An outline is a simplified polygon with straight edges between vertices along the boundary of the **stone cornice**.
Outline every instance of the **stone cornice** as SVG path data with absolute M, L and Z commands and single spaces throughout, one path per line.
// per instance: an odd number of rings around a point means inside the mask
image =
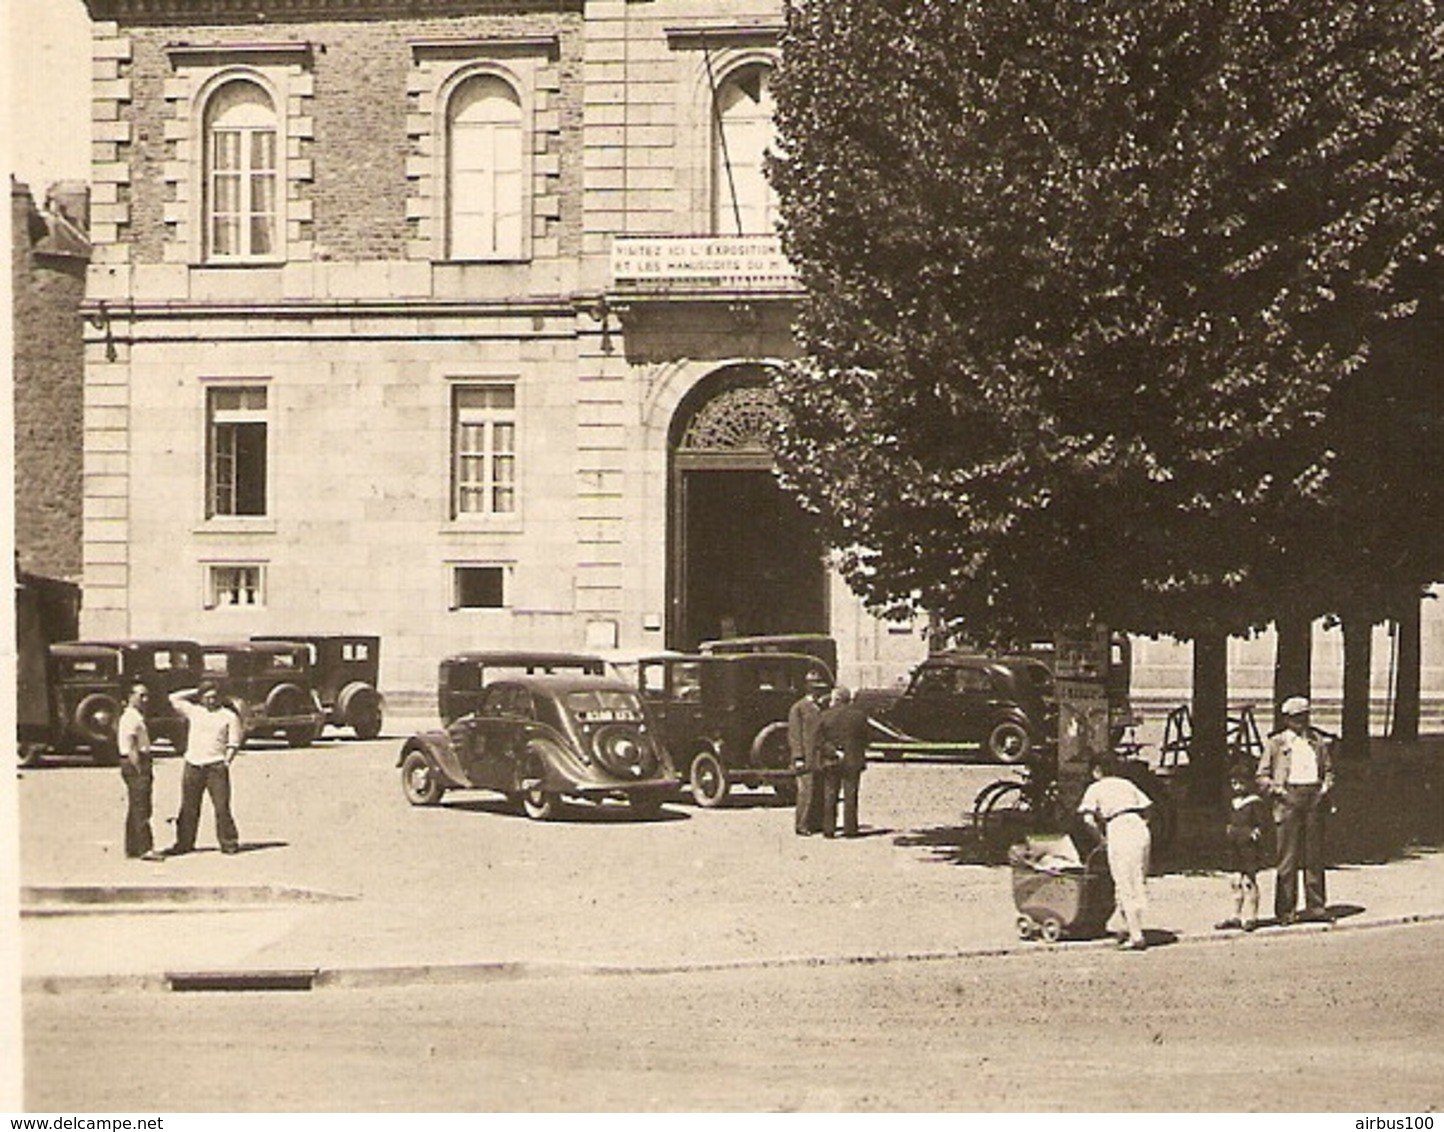
M 315 50 L 308 42 L 288 42 L 266 43 L 259 42 L 200 44 L 179 42 L 166 45 L 166 54 L 174 64 L 184 64 L 188 62 L 243 59 L 258 63 L 271 59 L 282 59 L 291 58 L 306 64 Z
M 665 27 L 665 34 L 670 46 L 696 48 L 710 45 L 731 47 L 748 46 L 771 46 L 777 44 L 785 29 L 781 23 L 766 23 L 744 24 L 719 22 L 715 20 L 682 23 Z
M 584 0 L 84 0 L 92 21 L 113 21 L 122 26 L 207 26 L 371 20 L 394 20 L 519 13 L 581 12 Z

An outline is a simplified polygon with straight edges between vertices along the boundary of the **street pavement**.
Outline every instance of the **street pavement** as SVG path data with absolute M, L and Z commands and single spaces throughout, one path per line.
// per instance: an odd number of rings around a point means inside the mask
M 21 975 L 27 992 L 164 987 L 183 974 L 262 979 L 299 971 L 318 985 L 355 986 L 524 978 L 576 972 L 657 972 L 788 964 L 815 965 L 1036 952 L 1049 945 L 1017 938 L 1010 869 L 969 851 L 964 815 L 978 788 L 1002 768 L 873 763 L 863 780 L 863 838 L 830 841 L 793 835 L 791 813 L 762 792 L 742 791 L 728 808 L 705 811 L 679 799 L 654 821 L 638 821 L 625 807 L 577 808 L 562 822 L 530 823 L 501 799 L 479 792 L 450 795 L 442 808 L 416 809 L 404 803 L 395 766 L 401 735 L 426 721 L 391 720 L 386 738 L 367 743 L 329 738 L 309 749 L 259 748 L 245 752 L 234 768 L 235 808 L 245 851 L 230 857 L 216 852 L 207 801 L 198 852 L 155 864 L 124 859 L 122 848 L 123 792 L 118 771 L 70 763 L 20 772 Z M 1331 867 L 1328 881 L 1334 924 L 1262 929 L 1262 933 L 1335 931 L 1444 918 L 1444 861 L 1435 839 Z M 1148 923 L 1155 943 L 1188 945 L 1226 938 L 1212 926 L 1231 910 L 1227 877 L 1205 852 L 1150 878 Z M 157 760 L 155 841 L 167 846 L 180 776 L 179 759 Z M 1410 775 L 1426 765 L 1437 783 L 1438 747 L 1406 751 Z M 1265 914 L 1272 899 L 1273 877 L 1261 875 Z

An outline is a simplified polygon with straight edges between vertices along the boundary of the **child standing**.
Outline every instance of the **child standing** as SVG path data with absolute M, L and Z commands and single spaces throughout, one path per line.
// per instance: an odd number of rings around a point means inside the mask
M 1233 874 L 1231 880 L 1234 902 L 1234 915 L 1216 924 L 1217 930 L 1240 929 L 1247 932 L 1256 929 L 1259 904 L 1257 873 L 1263 861 L 1263 828 L 1270 815 L 1267 805 L 1256 792 L 1250 774 L 1242 768 L 1235 768 L 1230 775 L 1231 800 L 1226 835 L 1231 850 Z

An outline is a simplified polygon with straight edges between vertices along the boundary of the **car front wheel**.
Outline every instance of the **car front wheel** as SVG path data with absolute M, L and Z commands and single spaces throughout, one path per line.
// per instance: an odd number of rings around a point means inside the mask
M 727 796 L 729 785 L 726 773 L 719 759 L 711 752 L 702 752 L 695 757 L 692 763 L 690 774 L 690 788 L 697 805 L 706 808 L 715 808 L 721 806 Z
M 996 760 L 1006 763 L 1017 763 L 1026 757 L 1031 747 L 1031 740 L 1025 727 L 1013 721 L 1004 721 L 995 725 L 989 736 L 988 743 L 989 754 Z
M 520 782 L 520 795 L 524 812 L 529 819 L 536 821 L 547 821 L 557 816 L 561 800 L 556 793 L 544 789 L 544 767 L 541 757 L 534 752 L 528 752 Z
M 413 750 L 405 756 L 402 767 L 402 780 L 403 790 L 408 801 L 415 806 L 432 806 L 439 803 L 444 793 L 444 788 L 429 761 L 421 751 Z
M 536 821 L 547 821 L 555 817 L 558 809 L 558 799 L 556 795 L 537 786 L 524 789 L 521 795 L 524 812 L 529 819 Z

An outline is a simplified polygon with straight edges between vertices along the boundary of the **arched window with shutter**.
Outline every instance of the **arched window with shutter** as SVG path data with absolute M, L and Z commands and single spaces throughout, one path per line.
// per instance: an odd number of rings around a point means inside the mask
M 522 108 L 516 89 L 500 77 L 482 73 L 462 81 L 452 94 L 447 107 L 447 256 L 453 260 L 512 259 L 523 257 L 525 230 L 524 139 Z

